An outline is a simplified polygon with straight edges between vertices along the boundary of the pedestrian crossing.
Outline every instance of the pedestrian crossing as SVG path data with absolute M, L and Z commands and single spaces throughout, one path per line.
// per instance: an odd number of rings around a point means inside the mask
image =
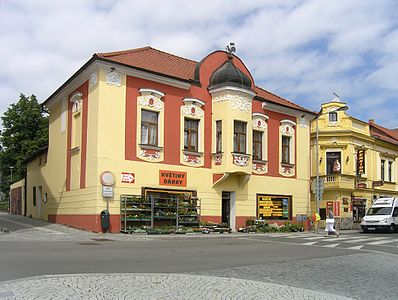
M 280 238 L 288 239 L 292 242 L 294 242 L 304 246 L 313 246 L 329 248 L 341 248 L 355 250 L 360 250 L 371 249 L 379 246 L 384 247 L 397 252 L 398 254 L 398 235 L 390 235 L 376 236 L 359 234 L 341 234 L 338 238 L 335 236 L 325 236 L 320 233 L 288 233 L 280 234 L 276 233 L 269 236 Z

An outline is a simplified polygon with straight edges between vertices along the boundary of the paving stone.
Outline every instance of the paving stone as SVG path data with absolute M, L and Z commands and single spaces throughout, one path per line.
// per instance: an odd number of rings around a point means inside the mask
M 0 283 L 0 299 L 54 299 L 54 296 L 58 299 L 186 299 L 314 299 L 351 299 L 336 295 L 308 290 L 294 287 L 242 279 L 182 274 L 76 274 L 68 275 L 39 276 L 25 279 Z

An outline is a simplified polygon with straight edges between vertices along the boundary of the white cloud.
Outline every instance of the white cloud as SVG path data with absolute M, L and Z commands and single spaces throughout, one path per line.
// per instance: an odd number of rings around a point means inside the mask
M 394 81 L 398 76 L 398 34 L 396 13 L 398 5 L 395 1 L 316 1 L 245 1 L 213 0 L 197 1 L 157 0 L 141 1 L 114 0 L 54 1 L 49 0 L 29 1 L 0 1 L 0 71 L 0 112 L 17 99 L 20 92 L 37 95 L 40 100 L 44 100 L 95 53 L 133 48 L 149 45 L 162 50 L 192 59 L 200 60 L 211 51 L 223 48 L 230 41 L 236 42 L 239 55 L 254 75 L 256 83 L 269 90 L 315 111 L 319 109 L 320 103 L 331 100 L 333 90 L 348 102 L 354 116 L 365 119 L 374 118 L 384 126 L 398 127 L 398 120 L 392 116 L 398 109 L 396 98 L 398 86 Z

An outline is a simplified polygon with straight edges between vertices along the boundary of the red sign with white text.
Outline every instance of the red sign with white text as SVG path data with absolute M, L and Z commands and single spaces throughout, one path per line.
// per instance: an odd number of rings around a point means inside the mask
M 121 182 L 124 183 L 135 183 L 135 175 L 134 173 L 126 172 L 122 172 L 121 175 Z
M 160 170 L 159 173 L 159 183 L 160 185 L 173 186 L 177 186 L 186 187 L 187 185 L 187 173 L 185 172 L 178 172 L 174 171 Z

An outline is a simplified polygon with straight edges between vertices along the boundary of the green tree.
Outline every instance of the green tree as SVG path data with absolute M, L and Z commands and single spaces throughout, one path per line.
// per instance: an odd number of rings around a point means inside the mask
M 34 95 L 27 97 L 23 94 L 21 94 L 18 102 L 10 105 L 10 106 L 1 118 L 3 127 L 0 137 L 1 146 L 0 159 L 0 166 L 2 174 L 1 190 L 8 195 L 9 186 L 11 179 L 11 167 L 12 169 L 12 182 L 22 179 L 25 175 L 26 167 L 24 160 L 40 149 L 48 144 L 48 114 L 44 111 Z

